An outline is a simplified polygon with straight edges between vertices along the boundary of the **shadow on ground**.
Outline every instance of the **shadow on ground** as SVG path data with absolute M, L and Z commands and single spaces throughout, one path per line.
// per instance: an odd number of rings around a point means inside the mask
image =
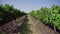
M 25 18 L 26 19 L 24 19 L 22 24 L 20 24 L 22 25 L 18 27 L 14 32 L 15 33 L 26 34 L 32 34 L 30 33 L 33 32 L 28 29 L 31 24 L 28 24 L 28 20 L 29 22 L 28 17 L 27 15 Z

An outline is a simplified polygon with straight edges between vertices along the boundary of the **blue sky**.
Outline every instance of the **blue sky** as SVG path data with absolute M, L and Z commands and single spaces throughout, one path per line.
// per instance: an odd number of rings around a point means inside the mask
M 42 7 L 51 7 L 53 5 L 59 5 L 60 7 L 60 0 L 0 0 L 0 4 L 7 4 L 14 5 L 16 7 L 14 8 L 21 9 L 19 10 L 29 13 L 27 12 L 31 12 L 31 10 L 36 10 L 41 8 Z

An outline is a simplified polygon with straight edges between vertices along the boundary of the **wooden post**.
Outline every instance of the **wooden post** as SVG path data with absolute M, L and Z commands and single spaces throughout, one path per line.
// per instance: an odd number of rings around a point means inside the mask
M 56 28 L 54 24 L 54 30 L 56 33 Z

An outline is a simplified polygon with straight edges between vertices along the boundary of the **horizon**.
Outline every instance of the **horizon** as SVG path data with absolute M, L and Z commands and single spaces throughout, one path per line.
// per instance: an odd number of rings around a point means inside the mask
M 60 0 L 11 0 L 13 1 L 9 0 L 0 0 L 0 4 L 4 4 L 2 5 L 7 4 L 15 6 L 13 7 L 16 8 L 27 13 L 31 12 L 33 10 L 37 10 L 41 8 L 42 7 L 51 7 L 52 5 L 56 5 L 60 6 Z

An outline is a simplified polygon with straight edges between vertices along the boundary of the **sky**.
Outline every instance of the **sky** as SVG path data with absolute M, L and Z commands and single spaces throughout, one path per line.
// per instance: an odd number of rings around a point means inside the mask
M 15 8 L 20 9 L 20 10 L 25 12 L 28 13 L 32 11 L 33 10 L 37 10 L 41 8 L 42 7 L 51 7 L 53 5 L 59 5 L 60 7 L 60 0 L 0 0 L 0 4 L 5 4 L 14 5 Z

